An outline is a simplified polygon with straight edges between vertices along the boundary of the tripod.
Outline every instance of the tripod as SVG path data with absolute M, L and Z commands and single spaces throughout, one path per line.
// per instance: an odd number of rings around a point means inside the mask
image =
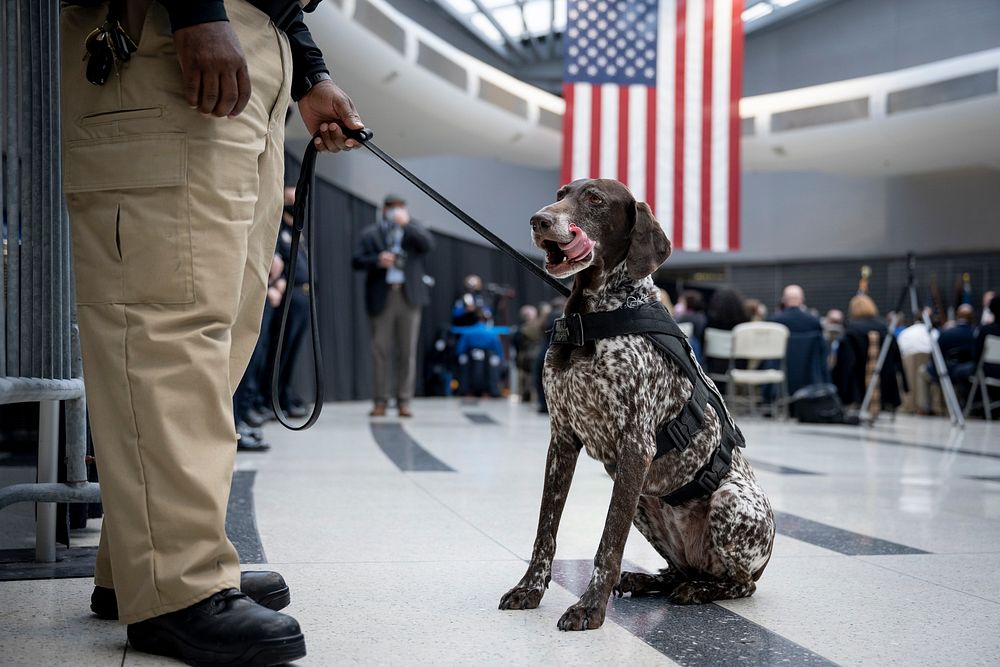
M 901 312 L 908 295 L 911 313 L 915 315 L 920 312 L 915 273 L 916 260 L 912 252 L 907 255 L 908 275 L 907 285 L 902 289 L 894 312 L 889 324 L 888 332 L 880 350 L 876 366 L 868 383 L 859 414 L 861 421 L 868 423 L 874 423 L 874 416 L 870 414 L 869 410 L 876 386 L 893 340 Z M 922 319 L 930 337 L 932 358 L 952 424 L 960 428 L 964 428 L 965 420 L 937 340 L 933 335 L 933 328 L 929 314 L 925 309 L 922 313 Z

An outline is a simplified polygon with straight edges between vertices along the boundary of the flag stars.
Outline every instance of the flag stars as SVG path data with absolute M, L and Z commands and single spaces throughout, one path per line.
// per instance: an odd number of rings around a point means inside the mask
M 574 0 L 569 2 L 565 64 L 567 76 L 581 82 L 655 85 L 657 0 Z

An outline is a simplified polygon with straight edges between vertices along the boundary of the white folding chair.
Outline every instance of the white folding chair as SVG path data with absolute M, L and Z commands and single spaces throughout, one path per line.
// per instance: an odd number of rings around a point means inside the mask
M 705 328 L 704 337 L 703 355 L 706 361 L 705 365 L 708 366 L 708 360 L 712 358 L 721 359 L 728 361 L 731 359 L 732 339 L 732 332 L 730 331 L 712 328 Z M 708 372 L 708 376 L 715 382 L 725 382 L 728 378 L 728 373 Z
M 756 415 L 756 387 L 767 385 L 777 385 L 778 391 L 775 405 L 780 406 L 783 415 L 787 404 L 785 361 L 788 339 L 791 333 L 785 325 L 772 322 L 748 322 L 736 326 L 733 330 L 729 371 L 728 392 L 732 398 L 735 385 L 744 385 L 748 386 L 750 410 L 752 415 Z M 744 359 L 750 362 L 756 362 L 755 366 L 765 361 L 777 361 L 780 368 L 751 368 L 743 369 L 735 368 L 736 359 Z M 772 408 L 772 414 L 776 414 Z
M 694 324 L 691 322 L 679 322 L 678 326 L 685 336 L 689 339 L 693 336 L 694 330 Z
M 982 356 L 977 366 L 976 373 L 970 378 L 971 386 L 969 394 L 964 410 L 964 415 L 968 418 L 977 389 L 981 392 L 983 409 L 987 420 L 992 420 L 992 408 L 1000 405 L 1000 400 L 991 402 L 989 398 L 988 387 L 1000 387 L 1000 379 L 985 376 L 984 364 L 1000 365 L 1000 336 L 989 335 L 985 338 Z

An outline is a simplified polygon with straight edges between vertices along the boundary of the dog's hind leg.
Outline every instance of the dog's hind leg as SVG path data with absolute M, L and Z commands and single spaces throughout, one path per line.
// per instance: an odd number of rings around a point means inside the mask
M 551 578 L 552 563 L 555 552 L 558 527 L 571 484 L 581 447 L 578 439 L 567 429 L 560 429 L 553 420 L 551 439 L 547 457 L 543 492 L 536 538 L 527 571 L 518 584 L 501 597 L 498 609 L 533 609 L 538 607 Z
M 774 521 L 769 502 L 751 477 L 734 477 L 721 486 L 711 497 L 708 518 L 708 530 L 704 541 L 705 569 L 710 574 L 702 580 L 697 577 L 678 586 L 670 597 L 678 604 L 700 604 L 722 599 L 735 599 L 752 595 L 756 589 L 756 582 L 770 558 L 774 535 Z

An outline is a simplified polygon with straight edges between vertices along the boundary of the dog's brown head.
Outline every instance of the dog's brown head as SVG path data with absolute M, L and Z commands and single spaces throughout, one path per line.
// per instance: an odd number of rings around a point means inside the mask
M 653 216 L 647 204 L 636 201 L 627 187 L 618 181 L 605 179 L 581 179 L 564 186 L 557 192 L 557 201 L 539 210 L 530 220 L 534 243 L 546 253 L 546 271 L 557 278 L 564 278 L 594 267 L 606 272 L 624 262 L 629 275 L 635 281 L 641 280 L 657 269 L 671 255 L 671 245 L 660 225 Z

